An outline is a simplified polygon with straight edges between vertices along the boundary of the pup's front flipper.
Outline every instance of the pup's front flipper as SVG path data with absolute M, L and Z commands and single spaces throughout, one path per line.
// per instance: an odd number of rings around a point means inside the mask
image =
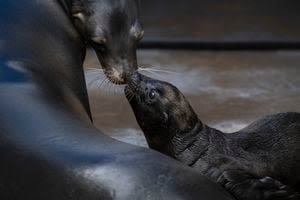
M 228 170 L 223 172 L 217 181 L 220 184 L 228 191 L 232 193 L 238 200 L 300 200 L 300 195 L 287 186 L 276 180 L 270 177 L 256 177 L 242 170 Z

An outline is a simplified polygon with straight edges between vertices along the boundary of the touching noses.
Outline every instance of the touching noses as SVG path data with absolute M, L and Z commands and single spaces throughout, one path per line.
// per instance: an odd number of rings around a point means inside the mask
M 129 81 L 130 81 L 136 84 L 138 84 L 141 80 L 141 74 L 137 73 L 139 72 L 135 72 L 130 76 Z

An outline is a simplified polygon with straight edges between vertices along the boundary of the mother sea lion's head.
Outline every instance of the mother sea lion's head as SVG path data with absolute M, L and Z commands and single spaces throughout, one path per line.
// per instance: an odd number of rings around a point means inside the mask
M 150 78 L 136 72 L 131 76 L 125 89 L 126 96 L 133 110 L 138 123 L 145 134 L 147 140 L 150 147 L 154 149 L 161 150 L 162 146 L 171 140 L 174 136 L 174 135 L 188 132 L 195 127 L 195 124 L 199 122 L 198 118 L 189 103 L 181 92 L 174 86 L 169 83 L 153 79 Z
M 136 48 L 144 33 L 139 18 L 139 0 L 73 0 L 72 5 L 72 12 L 74 23 L 77 28 L 85 38 L 88 43 L 94 48 L 103 68 L 105 73 L 109 80 L 116 84 L 122 84 L 126 83 L 129 76 L 137 69 Z

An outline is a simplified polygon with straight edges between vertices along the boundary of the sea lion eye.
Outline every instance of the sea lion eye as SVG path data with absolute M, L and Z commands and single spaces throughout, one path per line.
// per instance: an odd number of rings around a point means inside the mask
M 152 99 L 154 99 L 156 96 L 155 90 L 151 90 L 149 94 L 149 98 Z
M 93 48 L 97 51 L 104 53 L 107 51 L 107 48 L 104 42 L 103 44 L 96 42 L 95 42 L 91 40 L 91 43 L 90 43 Z
M 95 43 L 101 45 L 105 45 L 107 41 L 106 38 L 100 37 L 92 37 L 91 39 L 93 43 Z
M 78 13 L 73 13 L 72 15 L 74 19 L 77 19 L 81 21 L 81 22 L 85 22 L 86 20 L 85 16 L 84 16 L 83 12 L 76 12 Z
M 141 31 L 134 34 L 134 35 L 137 40 L 141 40 L 142 39 L 144 35 L 144 31 Z

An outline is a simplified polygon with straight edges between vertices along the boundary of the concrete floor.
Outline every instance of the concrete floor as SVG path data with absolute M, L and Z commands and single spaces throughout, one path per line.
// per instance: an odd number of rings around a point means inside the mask
M 218 128 L 226 132 L 232 132 L 241 129 L 256 119 L 265 115 L 281 112 L 293 111 L 300 112 L 300 51 L 289 51 L 251 52 L 243 51 L 237 52 L 231 51 L 227 52 L 189 51 L 155 50 L 139 50 L 138 55 L 139 63 L 141 67 L 151 69 L 141 71 L 146 75 L 173 83 L 181 90 L 188 99 L 202 121 L 213 127 Z M 89 50 L 85 64 L 86 72 L 86 78 L 89 92 L 90 100 L 95 126 L 107 134 L 117 139 L 134 144 L 146 147 L 146 143 L 142 133 L 135 120 L 134 116 L 124 95 L 122 87 L 112 85 L 109 81 L 104 81 L 105 77 L 101 71 L 100 66 L 93 52 Z

